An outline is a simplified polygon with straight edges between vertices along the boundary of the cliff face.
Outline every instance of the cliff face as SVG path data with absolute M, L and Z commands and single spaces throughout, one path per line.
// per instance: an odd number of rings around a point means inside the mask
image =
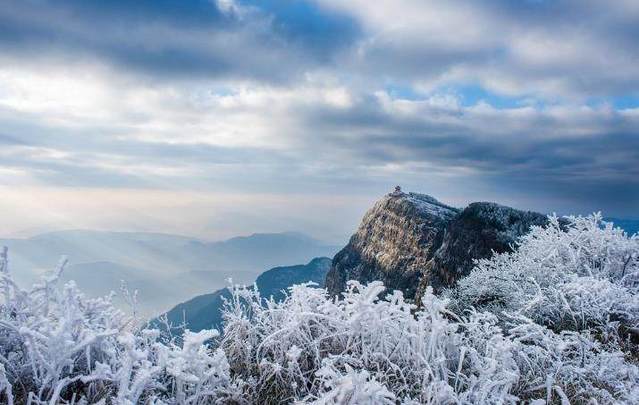
M 533 225 L 544 225 L 548 221 L 544 215 L 532 212 L 522 211 L 492 203 L 479 202 L 471 204 L 462 211 L 443 204 L 429 196 L 415 193 L 394 193 L 386 196 L 379 201 L 366 213 L 358 230 L 351 238 L 347 246 L 334 257 L 331 268 L 327 275 L 326 286 L 330 294 L 335 295 L 343 291 L 347 280 L 353 279 L 363 282 L 382 280 L 389 289 L 401 289 L 407 298 L 419 298 L 427 286 L 432 286 L 436 292 L 453 284 L 471 271 L 474 259 L 489 257 L 493 251 L 502 252 L 509 250 L 511 245 Z
M 545 225 L 547 221 L 547 216 L 534 212 L 517 210 L 509 207 L 487 202 L 477 202 L 471 204 L 467 207 L 449 223 L 444 233 L 441 243 L 424 269 L 416 296 L 418 305 L 421 297 L 427 286 L 431 285 L 436 292 L 446 287 L 452 286 L 459 279 L 469 274 L 472 269 L 474 259 L 486 258 L 491 256 L 493 252 L 502 253 L 510 250 L 519 237 L 527 233 L 533 225 Z
M 443 232 L 447 225 L 458 213 L 457 209 L 444 205 L 430 196 L 413 193 L 394 193 L 386 196 L 376 203 L 365 215 L 359 228 L 351 238 L 347 246 L 336 255 L 326 279 L 326 287 L 333 296 L 344 290 L 346 281 L 353 279 L 365 282 L 381 279 L 388 288 L 402 290 L 407 297 L 413 297 L 418 287 L 422 272 L 435 250 L 440 245 Z

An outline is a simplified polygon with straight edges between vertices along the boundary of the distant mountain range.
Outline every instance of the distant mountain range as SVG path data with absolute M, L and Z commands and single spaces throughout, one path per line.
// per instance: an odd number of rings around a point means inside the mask
M 64 280 L 73 280 L 89 295 L 103 295 L 120 290 L 121 281 L 125 281 L 130 290 L 139 290 L 139 311 L 145 315 L 154 315 L 185 299 L 226 286 L 228 277 L 239 283 L 250 283 L 265 269 L 280 265 L 289 265 L 306 262 L 314 257 L 332 256 L 339 248 L 296 232 L 260 234 L 238 237 L 218 242 L 208 242 L 178 235 L 130 232 L 108 232 L 85 230 L 74 230 L 48 233 L 25 239 L 0 239 L 0 245 L 9 247 L 11 270 L 20 284 L 26 285 L 36 281 L 39 275 L 54 268 L 62 255 L 69 256 L 69 264 L 63 276 Z M 117 297 L 115 303 L 124 304 Z
M 301 265 L 277 267 L 264 272 L 256 279 L 255 283 L 262 297 L 269 298 L 279 301 L 284 298 L 286 289 L 293 285 L 308 282 L 314 282 L 323 288 L 326 275 L 331 265 L 331 259 L 324 257 L 312 259 L 307 265 Z M 215 328 L 220 329 L 222 322 L 222 311 L 224 300 L 230 298 L 231 294 L 227 288 L 223 288 L 212 293 L 198 296 L 178 305 L 166 313 L 169 323 L 175 326 L 184 324 L 187 329 L 195 332 L 205 329 Z M 161 326 L 157 321 L 153 321 L 156 326 Z

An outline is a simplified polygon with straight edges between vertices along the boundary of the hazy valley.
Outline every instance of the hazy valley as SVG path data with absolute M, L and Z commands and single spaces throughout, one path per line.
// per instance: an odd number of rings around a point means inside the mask
M 182 236 L 149 233 L 84 231 L 76 230 L 49 233 L 25 239 L 0 239 L 0 246 L 8 246 L 10 253 L 10 267 L 18 282 L 28 287 L 43 274 L 52 271 L 63 255 L 68 257 L 69 262 L 63 274 L 63 281 L 74 280 L 83 291 L 93 297 L 103 296 L 116 291 L 115 303 L 120 307 L 130 309 L 122 297 L 121 288 L 123 281 L 131 293 L 138 289 L 138 309 L 143 316 L 153 316 L 196 295 L 211 292 L 229 285 L 228 278 L 237 283 L 250 284 L 265 270 L 277 266 L 305 263 L 314 257 L 331 256 L 339 249 L 299 233 L 256 234 L 233 238 L 218 242 L 206 242 Z

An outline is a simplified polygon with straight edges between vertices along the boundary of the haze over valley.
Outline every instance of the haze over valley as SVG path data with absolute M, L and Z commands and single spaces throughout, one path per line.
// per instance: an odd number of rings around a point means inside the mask
M 73 230 L 47 233 L 24 239 L 0 239 L 0 246 L 8 246 L 10 255 L 10 267 L 19 283 L 26 287 L 39 280 L 45 273 L 54 270 L 61 257 L 66 254 L 69 261 L 62 275 L 64 281 L 73 280 L 87 294 L 94 297 L 106 296 L 113 290 L 116 294 L 115 301 L 121 308 L 130 310 L 122 295 L 121 288 L 123 281 L 131 293 L 138 289 L 138 309 L 143 316 L 156 315 L 178 303 L 199 294 L 211 292 L 229 285 L 229 279 L 236 283 L 252 284 L 256 277 L 264 271 L 279 265 L 291 265 L 308 262 L 312 258 L 332 255 L 340 248 L 317 240 L 300 233 L 290 232 L 270 234 L 256 234 L 215 242 L 209 242 L 177 235 L 127 232 L 113 232 Z

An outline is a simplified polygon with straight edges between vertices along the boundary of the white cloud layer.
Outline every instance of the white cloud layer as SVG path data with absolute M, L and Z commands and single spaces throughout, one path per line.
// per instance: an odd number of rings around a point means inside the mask
M 606 3 L 591 1 L 526 2 L 382 1 L 377 2 L 316 0 L 294 11 L 238 1 L 213 2 L 203 10 L 190 10 L 186 1 L 178 11 L 144 7 L 120 15 L 127 5 L 91 5 L 14 3 L 0 11 L 0 21 L 6 28 L 0 37 L 0 185 L 6 191 L 3 208 L 9 214 L 8 233 L 39 226 L 125 227 L 128 220 L 133 228 L 216 236 L 260 230 L 304 230 L 333 239 L 345 234 L 369 202 L 395 184 L 433 194 L 453 204 L 489 199 L 542 211 L 583 212 L 601 209 L 612 215 L 636 216 L 639 199 L 639 46 L 639 11 L 633 1 Z M 105 195 L 117 196 L 117 221 L 109 215 Z M 312 220 L 301 206 L 308 204 L 329 220 Z M 342 211 L 353 216 L 352 222 L 331 214 L 335 200 Z M 186 218 L 180 225 L 162 219 L 165 211 Z M 42 213 L 27 220 L 26 207 Z M 206 203 L 223 215 L 206 214 Z M 220 225 L 220 229 L 199 225 L 208 221 Z M 193 193 L 205 193 L 207 198 L 192 199 Z M 139 215 L 145 203 L 147 215 Z

